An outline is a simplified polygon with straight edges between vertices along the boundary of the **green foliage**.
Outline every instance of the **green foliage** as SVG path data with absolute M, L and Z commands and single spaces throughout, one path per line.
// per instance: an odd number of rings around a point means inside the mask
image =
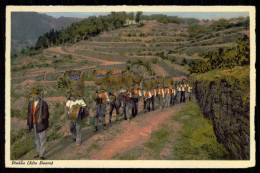
M 22 111 L 15 109 L 11 109 L 11 117 L 14 117 L 25 120 L 27 119 L 27 114 L 25 106 L 24 109 Z
M 178 116 L 171 118 L 175 121 L 177 121 L 183 124 L 183 126 L 180 132 L 180 136 L 177 140 L 177 144 L 175 144 L 175 148 L 176 159 L 187 160 L 218 160 L 229 159 L 229 155 L 227 151 L 222 144 L 218 143 L 214 132 L 212 123 L 208 120 L 204 118 L 199 108 L 196 104 L 192 102 L 188 102 L 186 107 L 183 108 L 177 115 Z
M 141 21 L 142 13 L 141 11 L 138 11 L 136 15 L 135 21 L 137 22 L 137 23 Z
M 160 154 L 161 149 L 165 147 L 164 144 L 165 146 L 165 144 L 168 140 L 169 133 L 168 130 L 169 127 L 167 125 L 163 125 L 162 128 L 161 128 L 157 131 L 153 132 L 151 135 L 150 141 L 146 144 L 146 147 L 150 149 L 155 153 Z
M 35 50 L 40 50 L 38 49 L 47 48 L 56 45 L 58 45 L 66 43 L 73 43 L 77 42 L 81 40 L 86 40 L 93 36 L 97 36 L 100 32 L 105 31 L 116 29 L 122 27 L 129 15 L 125 12 L 110 12 L 112 13 L 106 16 L 101 16 L 97 17 L 93 16 L 87 18 L 79 22 L 75 23 L 74 23 L 67 28 L 66 29 L 56 30 L 52 29 L 51 31 L 46 33 L 42 36 L 39 37 L 38 40 L 35 45 Z M 141 13 L 139 16 L 140 17 Z
M 249 39 L 245 34 L 242 39 L 238 39 L 237 42 L 237 46 L 233 48 L 221 48 L 220 47 L 218 51 L 212 51 L 207 53 L 204 58 L 206 60 L 201 60 L 195 61 L 191 63 L 189 69 L 190 73 L 204 73 L 211 70 L 217 69 L 221 69 L 232 68 L 236 66 L 250 65 L 249 64 L 250 56 L 249 43 Z
M 33 139 L 33 133 L 23 133 L 23 138 L 13 144 L 11 150 L 11 159 L 16 160 L 18 159 L 25 154 L 34 148 L 35 145 Z
M 11 145 L 12 145 L 17 141 L 21 139 L 27 132 L 27 130 L 26 129 L 22 129 L 20 130 L 15 134 L 11 132 Z

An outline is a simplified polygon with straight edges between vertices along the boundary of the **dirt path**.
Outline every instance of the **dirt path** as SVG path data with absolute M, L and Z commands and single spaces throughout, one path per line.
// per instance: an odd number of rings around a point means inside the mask
M 103 65 L 112 65 L 123 64 L 126 62 L 113 61 L 109 61 L 101 59 L 91 57 L 83 55 L 76 54 L 72 52 L 67 52 L 63 50 L 62 50 L 60 46 L 56 46 L 58 47 L 52 47 L 47 50 L 55 52 L 57 52 L 55 53 L 70 55 L 82 57 L 87 59 L 88 60 L 95 62 L 100 62 L 102 66 Z
M 164 70 L 160 65 L 156 64 L 152 65 L 154 66 L 154 71 L 158 74 L 156 75 L 167 76 L 170 74 Z
M 150 136 L 153 131 L 157 131 L 160 125 L 164 122 L 171 116 L 175 114 L 183 107 L 183 105 L 179 105 L 174 108 L 170 108 L 163 111 L 159 114 L 160 110 L 146 114 L 145 116 L 141 115 L 141 117 L 136 117 L 131 123 L 125 122 L 119 125 L 119 128 L 122 129 L 122 132 L 115 136 L 112 140 L 108 141 L 104 141 L 104 144 L 102 148 L 97 152 L 95 152 L 91 153 L 91 155 L 89 159 L 102 159 L 107 160 L 105 159 L 110 159 L 115 155 L 119 153 L 123 153 L 136 147 L 142 146 L 143 145 L 149 140 Z
M 171 117 L 176 115 L 186 104 L 179 104 L 172 107 L 161 110 L 158 109 L 154 111 L 144 114 L 139 111 L 139 116 L 136 117 L 129 122 L 121 119 L 120 124 L 115 123 L 114 116 L 112 120 L 112 124 L 107 124 L 108 130 L 103 130 L 100 124 L 98 128 L 98 132 L 92 132 L 92 127 L 88 127 L 83 130 L 82 143 L 80 147 L 75 147 L 75 143 L 72 142 L 70 133 L 66 136 L 56 141 L 51 143 L 47 143 L 47 148 L 45 156 L 47 160 L 113 160 L 115 155 L 120 154 L 127 152 L 131 152 L 131 150 L 137 147 L 142 148 L 149 140 L 152 133 L 156 131 L 160 128 L 163 123 L 168 123 Z M 34 150 L 32 150 L 20 159 L 30 159 L 34 153 Z M 175 122 L 173 124 L 175 131 L 179 129 L 180 125 Z M 167 149 L 162 150 L 162 154 L 166 154 L 164 150 L 169 150 Z M 147 159 L 143 154 L 142 159 Z M 69 130 L 69 125 L 65 127 Z M 173 141 L 169 141 L 170 143 L 175 142 Z

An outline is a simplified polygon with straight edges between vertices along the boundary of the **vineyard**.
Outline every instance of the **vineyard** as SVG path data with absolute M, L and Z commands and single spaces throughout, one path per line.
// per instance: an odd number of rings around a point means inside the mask
M 135 24 L 124 26 L 122 22 L 117 28 L 101 31 L 90 37 L 47 46 L 42 49 L 38 42 L 37 53 L 30 54 L 26 52 L 11 61 L 11 67 L 11 155 L 11 159 L 30 159 L 34 152 L 34 145 L 32 134 L 26 132 L 27 107 L 30 97 L 30 89 L 37 86 L 43 90 L 42 95 L 49 105 L 50 115 L 50 126 L 47 133 L 47 148 L 46 158 L 51 159 L 122 159 L 126 160 L 139 159 L 228 159 L 228 153 L 216 140 L 212 127 L 209 122 L 197 117 L 196 122 L 203 121 L 201 128 L 206 128 L 210 132 L 214 139 L 212 143 L 205 139 L 209 148 L 214 146 L 219 153 L 216 157 L 203 153 L 196 158 L 193 150 L 187 158 L 182 154 L 184 148 L 174 148 L 179 132 L 185 133 L 181 130 L 187 127 L 185 118 L 180 118 L 181 114 L 188 119 L 198 116 L 203 116 L 196 105 L 196 101 L 175 105 L 174 107 L 163 110 L 158 110 L 137 117 L 129 124 L 125 120 L 118 124 L 109 125 L 107 132 L 103 130 L 95 134 L 91 130 L 95 108 L 95 104 L 93 98 L 96 87 L 91 76 L 93 70 L 131 69 L 148 75 L 147 68 L 133 64 L 146 64 L 151 70 L 151 74 L 163 76 L 187 76 L 191 73 L 204 73 L 213 69 L 198 70 L 198 63 L 202 64 L 210 61 L 205 60 L 205 56 L 219 57 L 219 53 L 209 53 L 217 52 L 222 48 L 226 54 L 225 57 L 229 57 L 229 51 L 233 53 L 240 44 L 237 40 L 248 41 L 244 38 L 249 36 L 249 31 L 244 18 L 238 18 L 222 23 L 215 24 L 211 22 L 205 23 L 199 23 L 198 28 L 194 31 L 189 23 L 172 23 L 168 21 L 143 20 L 142 27 Z M 73 146 L 70 141 L 69 122 L 65 119 L 64 104 L 69 96 L 66 92 L 58 89 L 57 80 L 67 70 L 80 70 L 85 72 L 85 94 L 84 99 L 91 114 L 83 123 L 83 145 L 72 154 Z M 187 106 L 198 110 L 196 114 L 189 116 L 184 113 L 188 113 Z M 245 58 L 241 60 L 242 65 L 248 65 L 249 61 L 245 61 L 249 55 L 245 53 Z M 143 103 L 139 102 L 139 108 L 143 108 Z M 120 108 L 120 116 L 122 119 L 122 112 Z M 239 51 L 245 50 L 240 47 Z M 44 75 L 46 71 L 46 80 Z

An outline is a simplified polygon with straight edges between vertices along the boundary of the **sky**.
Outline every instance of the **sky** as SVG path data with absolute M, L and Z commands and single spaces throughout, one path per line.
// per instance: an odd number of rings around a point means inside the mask
M 187 17 L 189 17 L 201 19 L 212 19 L 227 18 L 240 17 L 240 16 L 244 17 L 249 16 L 249 13 L 247 12 L 146 12 L 142 13 L 145 15 L 158 14 L 162 14 L 170 16 Z M 95 15 L 96 16 L 102 15 L 106 15 L 110 13 L 111 12 L 46 12 L 47 15 L 52 16 L 56 18 L 61 17 L 71 17 L 84 18 Z

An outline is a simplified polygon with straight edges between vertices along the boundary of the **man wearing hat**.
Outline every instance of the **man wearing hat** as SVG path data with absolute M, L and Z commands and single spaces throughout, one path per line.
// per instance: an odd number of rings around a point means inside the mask
M 43 160 L 44 158 L 44 154 L 46 147 L 46 131 L 48 127 L 49 123 L 49 112 L 47 103 L 41 98 L 39 96 L 39 89 L 37 88 L 33 88 L 31 92 L 32 100 L 29 104 L 28 107 L 27 124 L 29 128 L 29 131 L 34 130 L 34 139 L 36 146 L 36 150 L 37 152 L 34 158 L 38 157 Z
M 76 140 L 76 146 L 80 146 L 81 144 L 82 130 L 82 126 L 81 121 L 83 118 L 83 114 L 86 107 L 86 104 L 83 99 L 78 98 L 78 94 L 74 92 L 73 91 L 70 95 L 70 97 L 66 104 L 65 109 L 65 110 L 69 116 L 70 113 L 71 115 L 71 111 L 74 106 L 79 106 L 79 110 L 76 120 L 70 120 L 70 131 L 72 134 L 72 141 L 75 142 Z

